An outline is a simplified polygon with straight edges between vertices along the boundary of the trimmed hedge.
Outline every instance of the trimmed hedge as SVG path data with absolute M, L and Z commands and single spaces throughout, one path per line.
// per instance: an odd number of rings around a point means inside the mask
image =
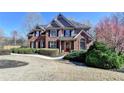
M 43 55 L 52 56 L 58 56 L 59 54 L 59 49 L 53 49 L 43 48 L 41 49 L 37 49 L 36 53 Z
M 36 51 L 36 49 L 30 48 L 15 48 L 11 49 L 12 53 L 25 54 L 34 54 Z
M 9 50 L 0 49 L 0 55 L 10 55 L 11 51 Z
M 12 53 L 25 54 L 38 54 L 50 56 L 55 56 L 59 55 L 59 49 L 55 49 L 41 48 L 37 49 L 33 48 L 14 48 L 10 50 L 12 51 Z

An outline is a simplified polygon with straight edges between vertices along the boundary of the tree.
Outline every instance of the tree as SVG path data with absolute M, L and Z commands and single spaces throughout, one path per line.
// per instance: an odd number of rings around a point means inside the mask
M 13 31 L 12 32 L 12 40 L 14 41 L 14 45 L 16 45 L 18 34 L 19 33 L 15 30 Z
M 82 24 L 84 25 L 84 30 L 87 31 L 92 27 L 90 26 L 92 26 L 90 21 L 88 20 L 84 20 Z
M 111 47 L 115 50 L 121 52 L 122 52 L 122 51 L 124 48 L 123 44 L 124 46 L 124 25 L 120 23 L 118 16 L 114 15 L 110 16 L 112 17 L 107 17 L 102 20 L 97 24 L 96 29 L 96 40 L 99 41 L 106 43 L 107 45 Z
M 5 41 L 4 30 L 2 29 L 0 29 L 0 47 L 4 45 Z
M 32 13 L 27 13 L 26 17 L 24 21 L 24 25 L 23 23 L 25 29 L 24 29 L 26 34 L 31 31 L 32 31 L 32 30 L 36 25 L 40 25 L 42 21 L 41 20 L 41 14 L 39 13 L 34 12 Z
M 0 40 L 2 40 L 4 36 L 4 30 L 2 29 L 0 29 Z

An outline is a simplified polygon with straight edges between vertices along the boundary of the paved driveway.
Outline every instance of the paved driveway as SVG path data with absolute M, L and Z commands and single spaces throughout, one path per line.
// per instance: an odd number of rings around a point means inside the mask
M 72 64 L 68 64 L 64 62 L 66 61 L 61 61 L 47 60 L 35 57 L 30 57 L 14 55 L 10 55 L 6 56 L 0 56 L 0 60 L 4 59 L 15 60 L 22 61 L 28 63 L 28 65 L 17 67 L 12 68 L 8 68 L 0 69 L 0 80 L 29 80 L 27 81 L 34 80 L 124 80 L 124 73 L 115 72 L 99 69 L 92 68 L 83 66 L 79 66 Z

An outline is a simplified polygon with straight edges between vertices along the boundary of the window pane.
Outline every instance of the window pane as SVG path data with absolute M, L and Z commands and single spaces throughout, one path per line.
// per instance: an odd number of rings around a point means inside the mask
M 40 42 L 40 48 L 43 48 L 44 46 L 44 41 L 42 39 Z
M 80 42 L 80 49 L 85 49 L 85 40 L 81 39 Z
M 50 48 L 57 48 L 57 42 L 55 41 L 50 41 Z
M 31 48 L 35 48 L 35 42 L 31 42 Z
M 65 36 L 69 37 L 70 36 L 70 32 L 72 31 L 69 30 L 65 30 Z
M 57 34 L 57 30 L 50 30 L 50 36 L 55 36 L 56 38 Z

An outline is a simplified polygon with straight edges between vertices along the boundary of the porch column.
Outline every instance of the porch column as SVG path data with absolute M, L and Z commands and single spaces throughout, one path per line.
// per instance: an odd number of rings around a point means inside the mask
M 71 41 L 69 42 L 70 46 L 69 44 L 69 50 L 70 48 L 69 52 L 71 52 Z
M 38 48 L 38 42 L 35 42 L 35 48 Z
M 59 42 L 59 51 L 61 54 L 61 39 Z
M 48 48 L 48 33 L 46 31 L 45 40 L 45 48 Z
M 65 51 L 66 49 L 66 42 L 64 40 L 63 44 L 64 42 L 64 52 L 67 52 Z

